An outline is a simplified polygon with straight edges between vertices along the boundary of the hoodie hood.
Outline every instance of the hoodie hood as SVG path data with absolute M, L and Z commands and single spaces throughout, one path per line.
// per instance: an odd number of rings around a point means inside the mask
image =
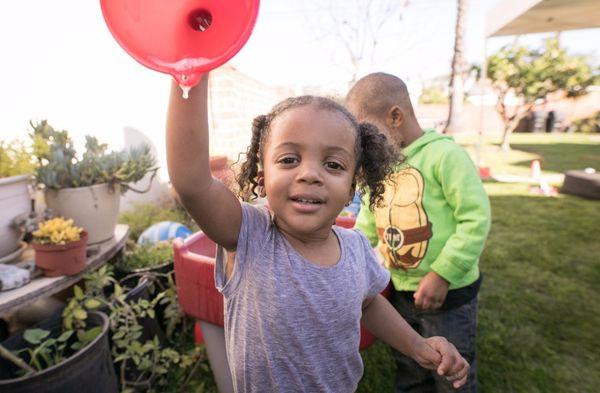
M 430 143 L 434 141 L 441 140 L 446 140 L 453 141 L 454 139 L 450 136 L 439 133 L 432 129 L 425 129 L 423 135 L 402 150 L 402 154 L 407 158 L 411 157 L 418 153 L 423 147 Z

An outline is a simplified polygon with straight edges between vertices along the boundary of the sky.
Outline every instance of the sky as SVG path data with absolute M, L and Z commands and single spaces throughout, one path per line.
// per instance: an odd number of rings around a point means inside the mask
M 120 48 L 107 29 L 97 0 L 24 0 L 0 2 L 0 139 L 25 138 L 30 120 L 46 119 L 58 128 L 70 130 L 76 139 L 82 140 L 84 134 L 92 134 L 116 147 L 124 144 L 123 129 L 129 127 L 140 131 L 157 143 L 159 152 L 163 152 L 164 124 L 169 82 L 169 77 L 141 66 Z M 336 86 L 347 82 L 349 75 L 340 42 L 326 32 L 331 29 L 328 2 L 324 0 L 263 0 L 255 29 L 247 44 L 231 62 L 242 72 L 268 85 L 303 86 Z M 410 0 L 400 16 L 395 15 L 386 26 L 379 45 L 375 64 L 362 72 L 387 71 L 407 79 L 426 79 L 449 73 L 453 47 L 456 1 L 452 0 Z M 467 14 L 466 55 L 470 62 L 481 64 L 484 57 L 484 39 L 485 15 L 499 0 L 470 0 Z M 600 29 L 563 32 L 560 40 L 571 52 L 590 54 L 599 58 Z M 487 54 L 512 41 L 515 37 L 489 38 L 487 45 Z M 335 14 L 346 14 L 350 0 L 333 0 L 331 8 Z M 539 45 L 545 34 L 519 38 L 521 43 Z

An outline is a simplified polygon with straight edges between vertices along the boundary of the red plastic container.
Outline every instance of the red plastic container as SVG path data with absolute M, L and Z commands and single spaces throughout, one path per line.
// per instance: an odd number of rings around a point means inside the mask
M 259 0 L 230 0 L 226 1 L 208 0 L 137 0 L 99 0 L 107 26 L 116 40 L 126 52 L 143 65 L 157 71 L 172 74 L 181 86 L 192 87 L 198 82 L 200 75 L 223 64 L 235 55 L 244 45 L 250 37 L 258 15 Z
M 199 232 L 184 240 L 178 239 L 174 240 L 174 264 L 178 297 L 179 302 L 184 312 L 193 317 L 213 324 L 222 327 L 224 326 L 224 315 L 223 298 L 214 285 L 214 272 L 216 248 L 216 244 L 203 233 Z M 365 328 L 361 328 L 360 350 L 366 349 L 375 342 L 375 336 Z M 381 293 L 388 298 L 391 293 L 391 286 L 389 286 Z M 203 339 L 200 331 L 196 331 L 196 340 L 199 344 Z
M 177 238 L 174 242 L 174 265 L 178 297 L 179 302 L 184 312 L 193 317 L 223 327 L 224 323 L 223 310 L 223 297 L 216 289 L 214 283 L 214 272 L 216 248 L 216 244 L 203 233 L 198 232 L 183 241 Z
M 338 226 L 346 228 L 351 229 L 354 227 L 356 221 L 356 217 L 350 216 L 337 216 L 336 219 L 335 224 Z

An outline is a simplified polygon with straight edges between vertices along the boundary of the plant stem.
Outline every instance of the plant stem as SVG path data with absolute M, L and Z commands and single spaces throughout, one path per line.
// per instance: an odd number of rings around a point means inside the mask
M 16 356 L 11 352 L 4 347 L 5 346 L 0 345 L 0 356 L 8 360 L 14 364 L 28 373 L 33 373 L 37 372 L 30 366 L 26 363 L 20 358 Z

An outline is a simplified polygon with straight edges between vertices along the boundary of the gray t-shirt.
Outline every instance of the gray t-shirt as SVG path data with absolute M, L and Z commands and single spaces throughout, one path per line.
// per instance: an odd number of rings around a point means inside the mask
M 224 295 L 225 309 L 225 331 L 227 355 L 236 392 L 354 392 L 363 373 L 363 364 L 359 353 L 361 306 L 365 298 L 375 296 L 385 288 L 389 280 L 389 272 L 380 265 L 366 238 L 359 231 L 333 227 L 341 247 L 341 258 L 335 266 L 321 267 L 305 259 L 290 245 L 277 228 L 267 210 L 242 203 L 242 222 L 236 252 L 234 270 L 228 282 L 225 273 L 226 254 L 220 246 L 217 252 L 215 282 L 218 290 Z

